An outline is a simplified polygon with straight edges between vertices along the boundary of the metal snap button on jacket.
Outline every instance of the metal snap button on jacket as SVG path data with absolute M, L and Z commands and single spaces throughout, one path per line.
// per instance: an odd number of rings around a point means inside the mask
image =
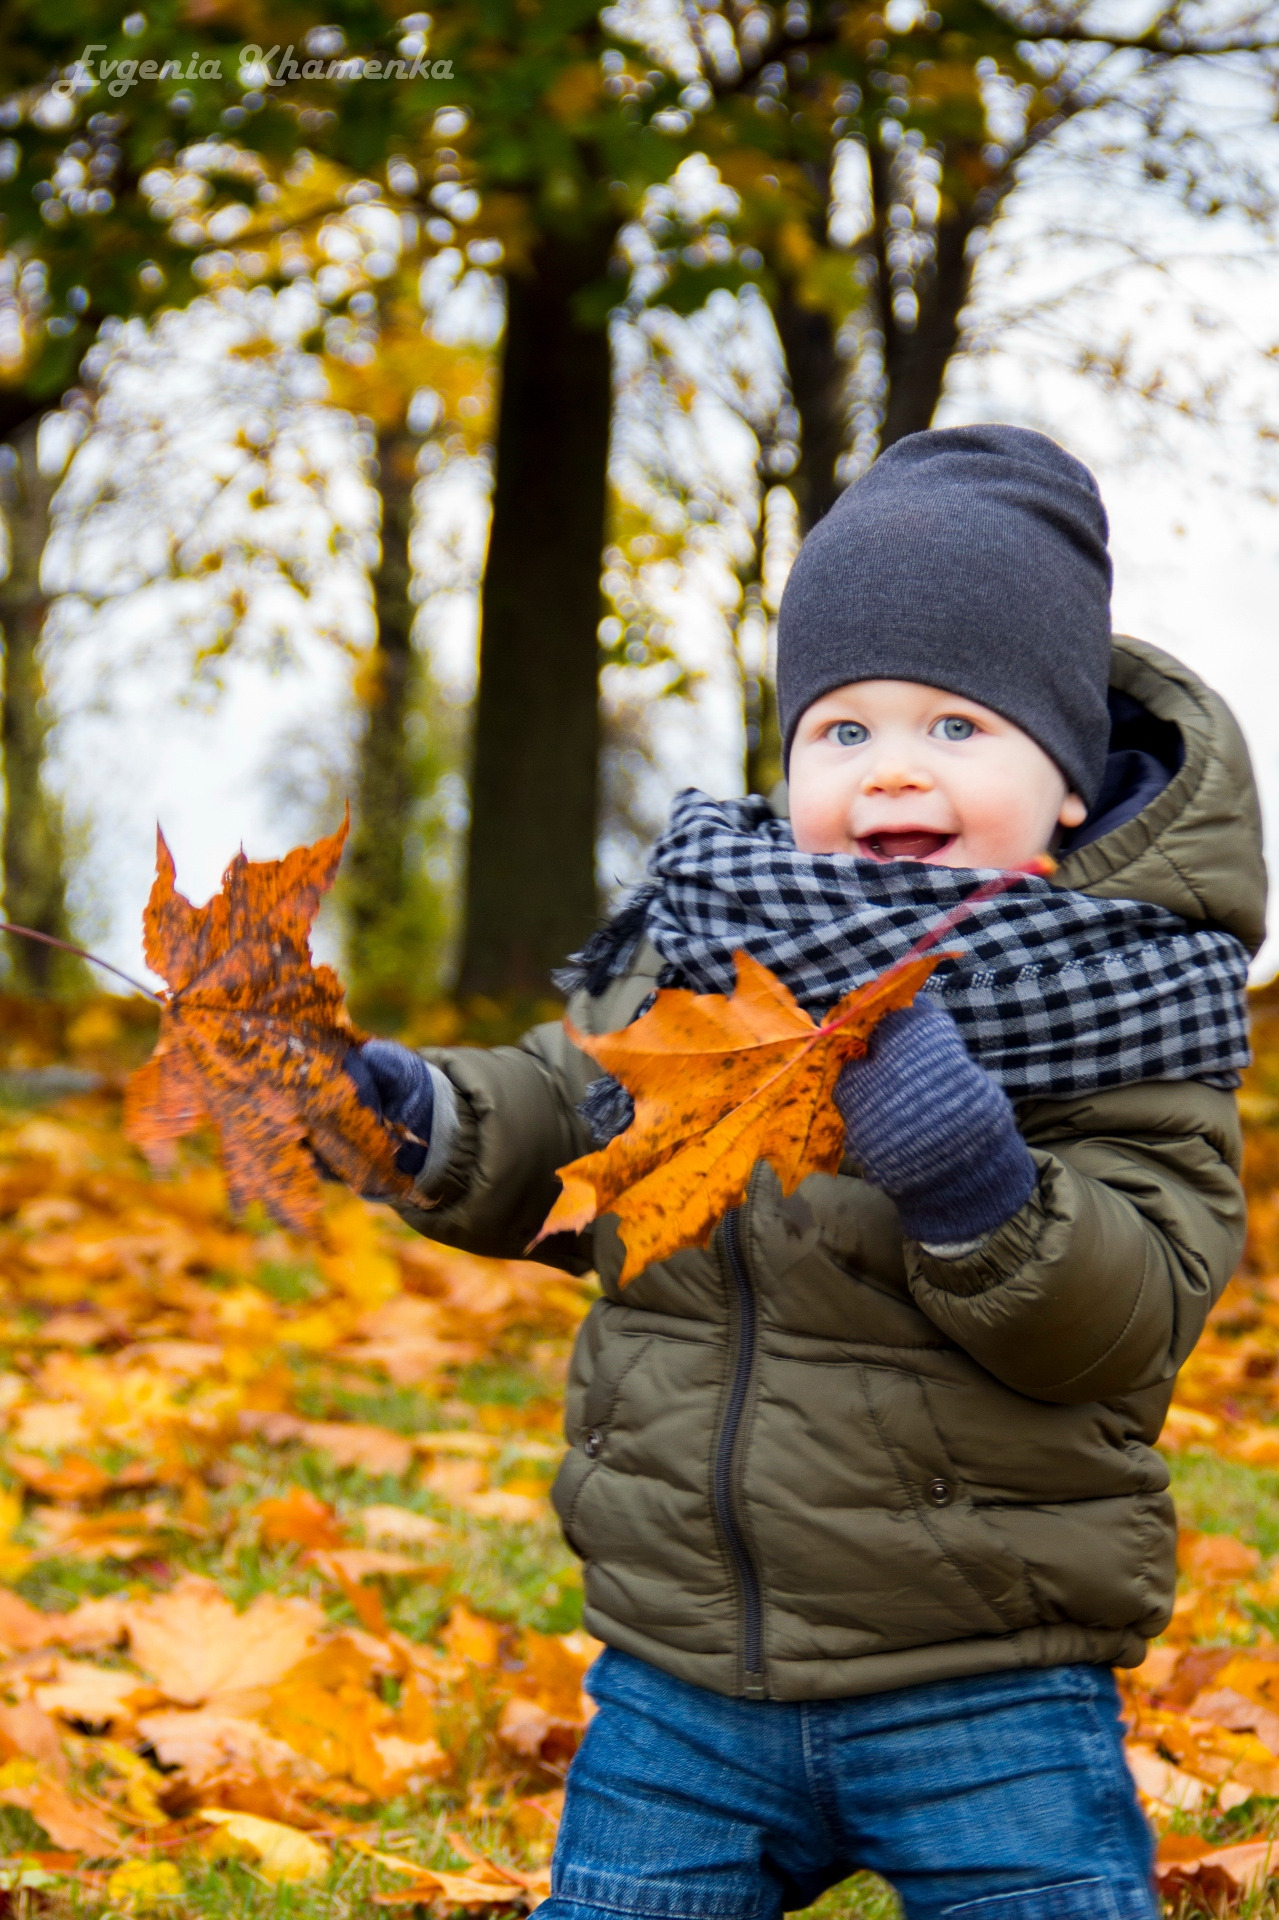
M 946 1480 L 939 1477 L 933 1479 L 928 1486 L 928 1497 L 935 1506 L 942 1507 L 947 1505 L 951 1502 L 953 1495 L 952 1488 Z
M 603 1444 L 603 1436 L 597 1428 L 591 1428 L 586 1433 L 583 1444 L 587 1457 L 593 1459 L 599 1455 Z

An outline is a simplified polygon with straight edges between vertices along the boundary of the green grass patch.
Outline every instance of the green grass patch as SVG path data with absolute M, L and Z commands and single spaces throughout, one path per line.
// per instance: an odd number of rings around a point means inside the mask
M 388 1385 L 381 1389 L 375 1382 L 313 1376 L 302 1381 L 295 1396 L 296 1410 L 307 1418 L 323 1420 L 344 1419 L 381 1426 L 403 1434 L 437 1430 L 443 1425 L 439 1400 L 416 1388 Z
M 547 1396 L 547 1383 L 529 1370 L 505 1363 L 479 1362 L 461 1371 L 457 1377 L 456 1392 L 458 1399 L 472 1405 L 489 1404 L 519 1409 Z
M 1279 1553 L 1279 1472 L 1259 1469 L 1197 1449 L 1167 1456 L 1180 1525 L 1204 1532 L 1233 1534 L 1257 1548 L 1267 1559 Z
M 302 1305 L 326 1297 L 329 1290 L 324 1280 L 313 1266 L 268 1261 L 258 1265 L 253 1274 L 253 1283 L 280 1304 L 287 1306 Z

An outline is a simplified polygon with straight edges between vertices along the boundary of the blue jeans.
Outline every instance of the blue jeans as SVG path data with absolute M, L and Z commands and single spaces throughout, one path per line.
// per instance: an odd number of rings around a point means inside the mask
M 565 1810 L 552 1869 L 552 1898 L 539 1909 L 539 1920 L 615 1920 L 619 1914 L 654 1920 L 767 1920 L 808 1903 L 859 1868 L 871 1868 L 895 1886 L 910 1920 L 1150 1920 L 1158 1913 L 1150 1888 L 1151 1841 L 1124 1761 L 1114 1680 L 1106 1669 L 1079 1665 L 935 1683 L 852 1699 L 777 1704 L 726 1698 L 671 1677 L 637 1658 L 609 1648 L 592 1668 L 587 1684 L 599 1707 L 569 1774 Z

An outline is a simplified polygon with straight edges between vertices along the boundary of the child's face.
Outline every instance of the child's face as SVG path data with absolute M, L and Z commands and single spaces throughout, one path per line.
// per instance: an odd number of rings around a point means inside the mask
M 804 712 L 793 739 L 788 772 L 790 819 L 796 847 L 805 852 L 850 854 L 882 861 L 905 858 L 960 868 L 1017 868 L 1047 849 L 1055 828 L 1081 825 L 1087 808 L 1043 749 L 1015 725 L 976 702 L 915 682 L 879 680 L 850 684 L 824 696 Z

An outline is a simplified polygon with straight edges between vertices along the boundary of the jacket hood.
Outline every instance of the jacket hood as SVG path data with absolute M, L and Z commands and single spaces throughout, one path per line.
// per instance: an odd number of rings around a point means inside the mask
M 1187 666 L 1151 644 L 1118 634 L 1113 641 L 1111 688 L 1139 702 L 1155 719 L 1176 726 L 1184 750 L 1181 764 L 1160 793 L 1136 815 L 1094 841 L 1063 855 L 1053 880 L 1057 886 L 1105 897 L 1140 898 L 1192 920 L 1223 927 L 1255 954 L 1264 940 L 1267 885 L 1259 802 L 1250 757 L 1237 722 L 1225 702 Z

